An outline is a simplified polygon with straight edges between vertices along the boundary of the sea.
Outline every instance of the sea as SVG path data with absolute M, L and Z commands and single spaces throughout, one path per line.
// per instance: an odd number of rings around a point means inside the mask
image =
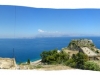
M 68 46 L 69 42 L 73 39 L 91 39 L 97 48 L 100 49 L 100 37 L 44 37 L 42 38 L 37 38 L 25 39 L 27 38 L 19 39 L 0 39 L 0 57 L 7 58 L 12 58 L 14 57 L 17 63 L 19 63 L 26 62 L 29 58 L 31 61 L 35 61 L 41 59 L 41 58 L 40 54 L 44 51 L 47 51 L 56 49 L 61 50 L 63 48 Z

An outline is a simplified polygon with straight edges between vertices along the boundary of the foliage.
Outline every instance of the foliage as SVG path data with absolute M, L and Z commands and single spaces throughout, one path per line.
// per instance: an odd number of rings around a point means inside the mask
M 83 69 L 84 67 L 84 63 L 88 60 L 88 56 L 80 52 L 75 55 L 75 54 L 72 55 L 72 59 L 71 57 L 68 61 L 67 60 L 65 64 L 70 66 L 70 67 Z
M 92 43 L 89 45 L 92 47 L 96 46 Z
M 66 62 L 65 64 L 71 67 L 76 68 L 89 70 L 100 71 L 100 66 L 95 63 L 91 62 L 88 62 L 88 56 L 80 52 L 79 53 L 75 54 L 77 55 L 73 54 L 72 58 L 67 61 Z
M 88 56 L 81 52 L 77 53 L 78 54 L 73 54 L 71 58 L 69 58 L 69 55 L 62 50 L 60 51 L 62 52 L 57 52 L 57 50 L 53 50 L 49 51 L 43 51 L 41 54 L 42 62 L 48 64 L 62 64 L 75 68 L 82 69 L 91 70 L 100 71 L 100 67 L 95 63 L 91 62 L 88 62 L 89 59 Z
M 85 62 L 84 69 L 89 70 L 100 71 L 100 69 L 99 65 L 95 64 L 97 63 L 91 62 Z
M 30 59 L 28 59 L 27 62 L 27 64 L 30 64 Z
M 94 52 L 99 53 L 99 51 L 97 50 Z
M 88 62 L 88 56 L 81 52 L 77 53 L 77 54 L 72 56 L 72 58 L 76 63 L 76 67 L 79 68 L 83 69 L 84 64 L 87 60 Z
M 65 62 L 65 65 L 75 68 L 76 66 L 76 62 L 74 62 L 74 60 L 72 58 L 70 59 L 69 60 Z
M 69 55 L 63 51 L 57 52 L 57 50 L 53 50 L 49 51 L 43 51 L 41 54 L 42 61 L 43 63 L 52 64 L 59 64 L 63 63 L 67 60 L 69 59 Z

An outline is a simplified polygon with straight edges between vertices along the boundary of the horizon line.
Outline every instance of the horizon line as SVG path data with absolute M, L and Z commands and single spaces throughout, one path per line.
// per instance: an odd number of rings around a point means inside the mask
M 57 38 L 62 37 L 100 37 L 100 36 L 43 36 L 41 37 L 0 37 L 0 39 L 28 39 L 41 38 L 56 38 L 59 37 Z

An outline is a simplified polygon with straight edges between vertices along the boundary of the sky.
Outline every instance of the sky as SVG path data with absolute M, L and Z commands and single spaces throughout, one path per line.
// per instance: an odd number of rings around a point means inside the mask
M 100 36 L 100 9 L 59 9 L 41 8 L 33 8 L 29 7 L 15 6 L 0 6 L 0 38 L 25 38 L 42 37 L 57 37 L 80 36 Z

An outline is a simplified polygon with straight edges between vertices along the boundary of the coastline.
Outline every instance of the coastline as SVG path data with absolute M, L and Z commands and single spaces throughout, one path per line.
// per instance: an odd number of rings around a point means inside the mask
M 41 59 L 34 61 L 30 61 L 30 64 L 36 64 L 40 62 L 41 62 L 42 59 Z
M 35 64 L 41 61 L 43 59 L 39 59 L 32 61 L 30 59 L 30 64 Z M 28 63 L 27 62 L 26 60 L 25 62 L 21 62 L 24 64 Z M 19 63 L 16 62 L 17 66 Z

